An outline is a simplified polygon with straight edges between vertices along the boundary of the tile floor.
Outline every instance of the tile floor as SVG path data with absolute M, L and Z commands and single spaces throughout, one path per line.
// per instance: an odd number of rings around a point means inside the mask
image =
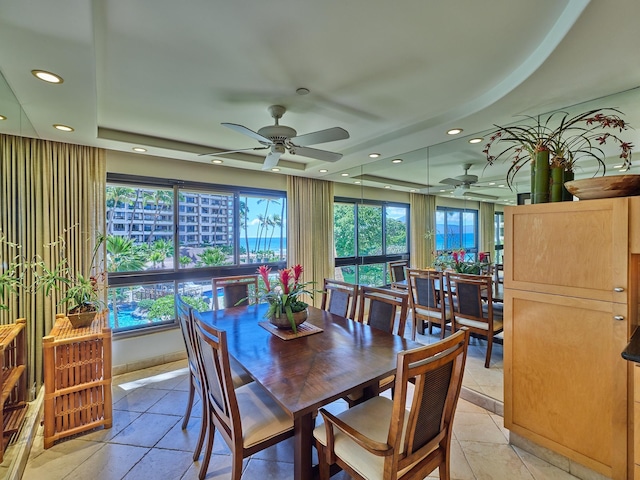
M 200 463 L 191 460 L 200 425 L 199 401 L 194 407 L 193 415 L 185 432 L 180 428 L 188 390 L 186 362 L 180 361 L 125 374 L 114 378 L 114 426 L 109 430 L 100 429 L 58 442 L 51 449 L 43 450 L 42 426 L 38 432 L 23 476 L 23 480 L 91 479 L 104 480 L 171 479 L 196 479 Z M 508 443 L 508 431 L 503 428 L 503 418 L 461 398 L 455 418 L 452 457 L 452 480 L 506 479 L 511 480 L 575 479 L 575 477 Z M 292 442 L 287 441 L 259 453 L 245 460 L 243 479 L 284 480 L 293 478 Z M 475 341 L 470 348 L 466 383 L 487 393 L 501 388 L 502 348 L 496 349 L 488 380 L 481 377 L 484 359 L 483 345 Z M 229 479 L 230 453 L 222 439 L 215 440 L 213 455 L 206 478 L 210 480 Z M 332 411 L 347 408 L 343 401 L 331 405 Z M 421 335 L 419 340 L 428 343 L 438 338 Z M 349 476 L 343 473 L 332 477 L 336 480 L 348 480 Z M 428 478 L 437 478 L 437 469 Z

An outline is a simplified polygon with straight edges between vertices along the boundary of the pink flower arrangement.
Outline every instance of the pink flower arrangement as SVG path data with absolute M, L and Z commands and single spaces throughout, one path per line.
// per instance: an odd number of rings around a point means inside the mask
M 260 266 L 257 271 L 265 285 L 259 288 L 258 295 L 258 300 L 268 302 L 269 308 L 265 316 L 268 318 L 273 317 L 279 317 L 285 313 L 290 322 L 293 330 L 296 331 L 296 326 L 293 318 L 293 314 L 304 310 L 308 307 L 307 303 L 301 300 L 301 295 L 306 294 L 313 299 L 313 293 L 306 287 L 314 282 L 305 283 L 301 281 L 302 274 L 304 269 L 301 265 L 297 264 L 292 267 L 279 270 L 276 279 L 270 279 L 271 268 L 264 265 Z

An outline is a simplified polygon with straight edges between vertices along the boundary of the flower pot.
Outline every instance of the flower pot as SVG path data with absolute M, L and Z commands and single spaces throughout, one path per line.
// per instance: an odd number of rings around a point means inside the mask
M 292 329 L 291 323 L 288 318 L 284 311 L 279 317 L 273 316 L 269 317 L 269 322 L 275 326 L 280 329 Z M 303 323 L 307 318 L 307 310 L 305 310 L 298 312 L 293 313 L 293 319 L 296 327 Z
M 544 203 L 549 203 L 549 197 L 550 174 L 549 155 L 549 150 L 542 150 L 535 153 L 531 161 L 532 167 L 532 178 L 531 191 L 532 189 L 531 199 L 533 204 Z
M 89 311 L 91 312 L 71 313 L 67 313 L 67 317 L 71 323 L 73 328 L 80 328 L 90 326 L 97 314 L 97 311 Z

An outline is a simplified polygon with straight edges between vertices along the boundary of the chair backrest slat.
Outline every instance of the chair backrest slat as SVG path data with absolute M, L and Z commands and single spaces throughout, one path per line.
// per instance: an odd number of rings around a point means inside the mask
M 406 279 L 405 270 L 409 265 L 409 262 L 406 260 L 395 261 L 389 262 L 389 271 L 391 282 L 397 282 L 402 281 Z
M 408 293 L 400 290 L 382 288 L 365 286 L 360 286 L 360 307 L 358 315 L 358 321 L 393 334 L 404 335 L 408 306 Z

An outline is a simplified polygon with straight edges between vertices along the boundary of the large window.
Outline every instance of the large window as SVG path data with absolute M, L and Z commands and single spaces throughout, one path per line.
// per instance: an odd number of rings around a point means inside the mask
M 336 254 L 336 278 L 364 285 L 384 285 L 389 283 L 387 263 L 394 260 L 407 259 L 409 252 L 408 234 L 409 230 L 408 220 L 409 209 L 408 205 L 346 199 L 336 199 L 334 206 L 334 239 Z
M 504 212 L 495 212 L 495 240 L 494 238 L 495 245 L 495 264 L 503 264 L 504 248 Z
M 276 269 L 284 267 L 286 258 L 286 195 L 282 192 L 264 191 L 184 182 L 174 185 L 167 181 L 109 174 L 106 193 L 107 203 L 107 266 L 109 277 L 108 303 L 111 326 L 116 332 L 175 323 L 175 293 L 182 295 L 188 303 L 201 310 L 211 308 L 213 299 L 218 293 L 211 291 L 211 279 L 215 276 L 254 273 L 258 264 L 269 263 Z
M 456 250 L 464 249 L 467 255 L 468 259 L 474 259 L 478 251 L 478 210 L 459 209 L 444 207 L 438 207 L 436 211 L 436 250 L 440 253 Z

